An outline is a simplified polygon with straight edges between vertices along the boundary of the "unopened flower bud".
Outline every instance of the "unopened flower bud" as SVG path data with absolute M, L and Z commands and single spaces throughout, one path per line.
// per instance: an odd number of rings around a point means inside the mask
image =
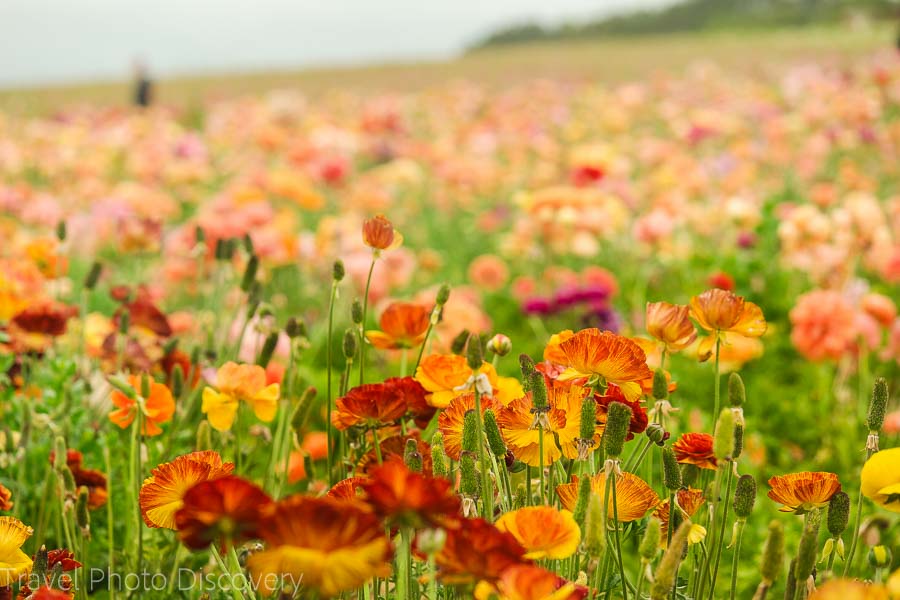
M 207 419 L 203 419 L 198 425 L 196 434 L 195 451 L 201 451 L 208 450 L 212 447 L 211 442 L 211 427 Z
M 285 333 L 289 338 L 293 339 L 306 336 L 306 328 L 305 323 L 301 318 L 291 317 L 287 321 L 285 327 Z
M 55 470 L 60 470 L 67 465 L 67 450 L 65 440 L 62 436 L 57 436 L 54 441 L 54 448 L 53 465 Z
M 474 409 L 470 409 L 464 414 L 463 429 L 463 433 L 461 447 L 463 451 L 474 453 L 478 451 L 479 443 L 477 429 L 477 414 Z
M 546 383 L 543 374 L 538 371 L 534 371 L 529 378 L 529 388 L 532 394 L 532 404 L 534 408 L 543 410 L 548 408 L 548 401 Z
M 32 567 L 32 574 L 40 581 L 44 581 L 45 577 L 46 577 L 49 564 L 49 554 L 45 545 L 42 545 L 35 555 Z
M 499 459 L 504 459 L 507 453 L 507 449 L 501 434 L 496 420 L 496 416 L 493 410 L 488 409 L 484 412 L 483 417 L 484 430 L 492 453 Z
M 85 537 L 90 538 L 90 521 L 89 506 L 88 502 L 89 498 L 89 490 L 85 485 L 78 488 L 75 514 L 76 518 L 76 523 Z
M 77 487 L 73 474 L 69 467 L 66 465 L 59 470 L 62 477 L 63 484 L 63 488 L 69 497 L 74 497 Z
M 449 473 L 448 463 L 443 444 L 443 438 L 440 433 L 436 433 L 433 438 L 431 444 L 432 472 L 434 477 L 447 477 Z
M 451 352 L 456 355 L 462 355 L 465 350 L 470 334 L 468 330 L 464 329 L 452 340 L 451 345 Z
M 278 342 L 279 337 L 278 332 L 271 332 L 265 339 L 256 364 L 264 368 L 268 366 Z
M 662 458 L 663 478 L 664 484 L 667 490 L 674 492 L 681 489 L 683 482 L 682 477 L 682 473 L 673 450 L 670 446 L 662 447 Z
M 255 255 L 251 256 L 246 265 L 240 285 L 240 289 L 245 292 L 249 292 L 251 285 L 255 282 L 259 264 L 259 258 Z
M 332 276 L 334 281 L 338 282 L 342 281 L 345 276 L 345 267 L 343 261 L 339 259 L 333 263 Z
M 655 573 L 650 596 L 652 600 L 666 600 L 674 586 L 678 570 L 681 563 L 691 525 L 690 521 L 686 519 L 678 528 L 673 535 Z
M 480 337 L 476 334 L 471 334 L 467 342 L 466 351 L 467 366 L 474 371 L 480 370 L 484 363 L 483 356 L 483 351 Z
M 293 431 L 299 434 L 305 425 L 308 418 L 311 413 L 317 391 L 315 387 L 310 386 L 303 393 L 296 404 L 291 420 L 291 426 Z
M 176 364 L 172 371 L 172 384 L 171 389 L 173 397 L 178 398 L 181 396 L 184 386 L 184 373 L 181 364 Z
M 352 360 L 356 355 L 358 348 L 358 340 L 357 335 L 352 328 L 348 328 L 345 332 L 342 344 L 342 348 L 345 359 Z
M 91 266 L 84 280 L 84 288 L 87 290 L 93 290 L 96 286 L 102 273 L 103 268 L 100 262 L 95 261 Z
M 731 409 L 727 408 L 722 410 L 716 423 L 714 437 L 713 449 L 714 455 L 718 461 L 730 460 L 734 447 L 734 415 Z
M 871 566 L 878 569 L 887 568 L 891 566 L 892 558 L 892 553 L 889 547 L 882 545 L 876 545 L 870 549 L 868 556 L 868 561 Z
M 805 585 L 806 581 L 812 573 L 814 567 L 817 560 L 818 542 L 818 537 L 821 521 L 821 515 L 820 511 L 814 511 L 807 514 L 804 525 L 804 529 L 800 539 L 795 574 L 798 585 Z
M 442 284 L 437 293 L 435 302 L 439 306 L 444 306 L 449 299 L 450 295 L 450 289 L 449 285 L 445 283 L 446 284 Z
M 867 425 L 870 432 L 877 433 L 881 431 L 885 417 L 888 398 L 888 389 L 886 380 L 883 378 L 877 378 L 873 387 L 873 392 L 867 416 Z
M 523 380 L 528 383 L 533 372 L 535 372 L 535 364 L 531 357 L 526 354 L 520 354 L 519 359 L 520 368 L 523 376 Z
M 423 469 L 423 460 L 422 456 L 418 451 L 418 446 L 415 439 L 407 439 L 404 454 L 404 461 L 408 469 L 412 471 L 421 473 Z
M 841 490 L 833 495 L 829 501 L 827 519 L 827 528 L 830 534 L 834 537 L 839 537 L 845 530 L 849 522 L 850 508 L 850 496 Z
M 205 230 L 199 225 L 194 228 L 195 244 L 203 244 L 206 240 Z
M 591 493 L 588 503 L 587 513 L 585 527 L 585 551 L 590 557 L 595 559 L 603 555 L 606 549 L 606 524 L 604 520 L 603 500 L 599 494 Z
M 579 438 L 583 440 L 593 440 L 596 426 L 596 407 L 597 403 L 592 394 L 588 394 L 582 401 L 580 420 Z
M 65 220 L 60 220 L 57 224 L 56 230 L 56 234 L 57 238 L 60 242 L 64 242 L 67 237 L 67 225 Z
M 479 479 L 476 474 L 475 461 L 475 455 L 471 452 L 463 451 L 460 456 L 460 461 L 459 465 L 460 471 L 460 483 L 459 490 L 461 495 L 474 498 L 479 496 Z
M 123 335 L 127 333 L 129 329 L 130 325 L 130 313 L 126 311 L 119 314 L 118 327 L 118 332 Z
M 784 551 L 784 532 L 783 527 L 780 521 L 774 520 L 769 524 L 767 537 L 763 548 L 762 557 L 760 565 L 761 577 L 764 582 L 770 585 L 778 579 L 783 571 Z
M 492 353 L 500 357 L 504 357 L 512 351 L 512 346 L 510 338 L 502 334 L 495 334 L 488 342 L 487 347 Z
M 141 397 L 145 399 L 149 399 L 151 395 L 151 381 L 149 376 L 147 373 L 143 373 L 141 377 Z
M 736 423 L 734 430 L 734 441 L 732 453 L 732 460 L 737 460 L 741 456 L 743 448 L 744 426 Z
M 363 321 L 363 308 L 362 304 L 359 299 L 355 299 L 351 306 L 351 319 L 353 323 L 357 325 L 361 325 Z
M 662 369 L 656 369 L 654 373 L 652 391 L 653 398 L 660 400 L 668 398 L 668 382 L 665 373 Z
M 669 432 L 666 431 L 661 424 L 653 422 L 648 425 L 645 434 L 649 440 L 659 446 L 663 446 L 670 436 Z
M 607 422 L 603 438 L 607 457 L 611 459 L 617 459 L 621 455 L 628 432 L 632 416 L 632 409 L 627 405 L 620 402 L 611 402 L 608 407 Z
M 578 483 L 578 495 L 572 516 L 581 529 L 583 538 L 586 534 L 586 518 L 589 504 L 592 493 L 591 482 L 591 477 L 582 477 Z
M 659 549 L 661 538 L 661 522 L 655 517 L 651 517 L 648 523 L 643 537 L 639 546 L 639 554 L 643 560 L 648 562 L 654 559 Z
M 742 475 L 738 480 L 736 486 L 733 504 L 735 515 L 740 519 L 746 519 L 751 513 L 755 503 L 757 492 L 757 487 L 755 479 L 750 475 Z

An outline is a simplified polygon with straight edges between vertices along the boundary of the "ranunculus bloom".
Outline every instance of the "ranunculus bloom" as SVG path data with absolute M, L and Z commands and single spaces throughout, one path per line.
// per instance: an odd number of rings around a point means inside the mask
M 555 573 L 538 566 L 530 565 L 515 565 L 504 570 L 497 582 L 493 585 L 483 581 L 479 583 L 475 590 L 475 600 L 582 600 L 588 596 L 589 589 L 566 580 Z
M 420 304 L 401 302 L 395 302 L 388 306 L 382 314 L 379 322 L 381 330 L 370 330 L 365 333 L 366 339 L 376 347 L 382 349 L 396 349 L 413 348 L 419 346 L 424 340 L 430 321 L 431 310 L 427 307 Z
M 434 558 L 438 568 L 438 577 L 446 585 L 462 584 L 484 580 L 493 583 L 500 577 L 505 570 L 515 565 L 530 564 L 529 560 L 525 558 L 525 550 L 512 534 L 500 531 L 497 527 L 481 518 L 464 520 L 460 527 L 447 530 L 446 543 Z
M 223 463 L 221 456 L 216 451 L 200 451 L 181 456 L 170 462 L 161 464 L 151 471 L 151 476 L 145 480 L 140 490 L 139 503 L 143 519 L 148 527 L 176 529 L 175 514 L 181 508 L 185 493 L 199 482 L 220 478 L 230 474 L 234 468 L 234 463 Z
M 704 469 L 716 470 L 717 466 L 717 462 L 713 450 L 713 435 L 705 433 L 685 433 L 673 444 L 672 448 L 679 463 L 686 464 L 691 464 Z
M 496 522 L 496 526 L 499 530 L 511 533 L 526 550 L 525 558 L 534 560 L 549 559 L 566 559 L 577 550 L 581 537 L 580 529 L 571 512 L 567 510 L 560 510 L 551 506 L 530 506 L 509 512 L 501 516 Z
M 676 504 L 689 518 L 694 516 L 705 503 L 703 491 L 698 489 L 688 488 L 679 490 L 676 494 Z M 666 548 L 668 539 L 668 531 L 670 515 L 670 506 L 669 499 L 664 499 L 653 514 L 660 521 L 661 533 L 661 547 Z M 704 539 L 707 532 L 706 528 L 693 522 L 688 537 L 688 544 L 696 544 Z M 673 532 L 682 520 L 676 517 L 673 527 Z
M 892 512 L 900 513 L 900 448 L 892 448 L 877 452 L 870 457 L 863 467 L 861 475 L 861 490 L 864 495 L 883 508 Z
M 473 393 L 466 393 L 451 400 L 448 406 L 439 413 L 438 420 L 438 428 L 442 435 L 444 448 L 446 455 L 453 460 L 459 461 L 460 457 L 465 414 L 469 411 L 475 409 L 475 399 Z M 484 396 L 480 399 L 482 413 L 490 408 L 496 410 L 498 405 L 490 396 Z
M 268 495 L 256 485 L 233 475 L 227 475 L 220 478 L 198 482 L 183 495 L 181 508 L 175 513 L 175 522 L 179 539 L 189 548 L 196 550 L 203 549 L 215 542 L 222 548 L 227 548 L 239 543 L 259 538 L 259 526 L 262 515 L 272 502 Z
M 403 396 L 397 393 L 396 387 L 384 383 L 362 384 L 353 388 L 345 395 L 336 400 L 335 409 L 332 413 L 332 423 L 338 430 L 345 430 L 353 426 L 375 427 L 391 423 L 402 417 L 407 411 L 407 405 Z
M 609 332 L 596 329 L 584 329 L 559 345 L 565 357 L 564 365 L 569 367 L 558 379 L 567 380 L 585 377 L 600 377 L 608 383 L 615 383 L 629 400 L 636 400 L 641 394 L 640 381 L 653 376 L 646 362 L 646 354 L 633 340 Z
M 458 355 L 447 355 L 435 354 L 423 358 L 416 372 L 415 378 L 430 394 L 425 398 L 432 407 L 445 408 L 453 398 L 472 390 L 473 383 L 472 379 L 473 373 L 467 364 L 466 358 Z M 489 363 L 484 363 L 479 373 L 485 375 L 490 382 L 495 400 L 504 405 L 524 394 L 521 384 L 514 378 L 498 376 L 494 367 Z
M 10 586 L 18 581 L 20 577 L 27 574 L 32 566 L 32 559 L 20 549 L 33 532 L 32 528 L 26 525 L 16 518 L 10 516 L 0 517 L 0 588 Z
M 816 508 L 820 508 L 826 506 L 833 495 L 842 489 L 836 474 L 827 472 L 801 472 L 779 476 L 774 476 L 768 480 L 768 485 L 772 488 L 767 494 L 770 499 L 782 505 L 780 512 L 791 512 L 802 514 Z
M 314 498 L 297 495 L 278 501 L 264 517 L 259 530 L 267 548 L 251 555 L 247 562 L 252 582 L 259 586 L 259 591 L 268 597 L 277 589 L 276 581 L 284 581 L 289 592 L 300 586 L 317 590 L 324 597 L 332 597 L 344 591 L 359 587 L 374 576 L 385 576 L 390 573 L 391 544 L 385 535 L 383 525 L 375 514 L 358 503 L 330 498 Z
M 400 458 L 396 457 L 371 470 L 369 474 L 369 480 L 361 483 L 368 504 L 372 506 L 377 514 L 388 519 L 391 523 L 398 523 L 418 529 L 428 524 L 437 526 L 456 519 L 460 512 L 460 498 L 453 491 L 451 483 L 447 478 L 436 478 L 409 470 Z
M 393 249 L 401 245 L 403 238 L 401 234 L 395 230 L 392 223 L 383 215 L 376 215 L 375 217 L 365 220 L 362 227 L 363 240 L 366 245 L 377 251 Z
M 619 522 L 629 522 L 643 518 L 647 511 L 659 505 L 660 499 L 654 490 L 639 477 L 631 473 L 624 472 L 616 476 L 616 500 Z M 577 501 L 579 476 L 573 475 L 570 483 L 561 484 L 556 488 L 562 506 L 569 510 L 573 510 Z M 599 494 L 601 499 L 605 497 L 606 476 L 603 471 L 591 477 L 591 489 L 593 493 Z M 613 517 L 613 498 L 610 492 L 608 508 L 609 519 Z
M 705 360 L 712 356 L 717 341 L 723 333 L 731 333 L 749 337 L 760 337 L 766 332 L 767 324 L 760 307 L 729 291 L 718 289 L 710 289 L 691 299 L 690 306 L 691 315 L 703 329 L 712 333 L 701 341 L 698 351 L 701 360 Z
M 175 413 L 175 403 L 170 390 L 164 385 L 150 380 L 150 393 L 147 398 L 143 398 L 140 405 L 136 399 L 129 398 L 126 394 L 118 390 L 113 390 L 111 394 L 111 401 L 118 408 L 109 414 L 109 420 L 123 429 L 129 427 L 136 417 L 138 410 L 142 411 L 141 423 L 142 435 L 149 436 L 159 435 L 162 431 L 159 425 L 168 422 Z M 131 375 L 128 380 L 131 387 L 138 395 L 142 392 L 142 377 Z
M 667 302 L 647 303 L 646 312 L 646 328 L 649 334 L 665 345 L 667 351 L 679 351 L 690 345 L 696 338 L 696 332 L 690 317 L 690 307 L 681 305 L 674 305 Z
M 280 386 L 276 383 L 268 384 L 265 370 L 257 365 L 238 364 L 233 362 L 227 362 L 218 369 L 216 376 L 216 389 L 207 386 L 203 391 L 201 410 L 207 417 L 211 426 L 218 431 L 228 431 L 232 427 L 241 401 L 250 404 L 257 418 L 264 422 L 272 422 L 277 411 Z

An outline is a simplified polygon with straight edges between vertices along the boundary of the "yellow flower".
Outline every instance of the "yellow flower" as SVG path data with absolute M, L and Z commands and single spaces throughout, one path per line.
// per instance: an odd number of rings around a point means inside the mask
M 31 558 L 20 549 L 33 532 L 32 528 L 13 517 L 0 517 L 0 588 L 10 586 L 22 577 L 30 572 L 33 562 Z
M 861 475 L 861 492 L 878 505 L 892 512 L 900 513 L 900 448 L 892 448 L 875 453 L 864 465 Z
M 560 510 L 550 506 L 533 506 L 519 509 L 502 515 L 495 524 L 498 530 L 511 533 L 526 551 L 525 558 L 533 560 L 548 559 L 564 559 L 575 553 L 581 538 L 580 529 L 571 512 L 567 510 Z
M 277 411 L 280 386 L 276 383 L 266 385 L 266 374 L 264 369 L 257 365 L 248 365 L 229 362 L 218 369 L 216 379 L 216 389 L 207 386 L 203 391 L 201 411 L 206 414 L 211 426 L 218 431 L 229 431 L 235 419 L 240 401 L 245 401 L 251 406 L 257 418 L 264 422 L 272 422 Z
M 474 385 L 473 372 L 467 365 L 465 357 L 457 355 L 436 355 L 426 356 L 421 362 L 414 377 L 429 393 L 426 399 L 429 405 L 438 408 L 446 408 L 453 398 L 472 391 Z M 508 377 L 500 377 L 491 363 L 484 363 L 480 370 L 479 374 L 486 377 L 492 388 L 494 399 L 504 406 L 523 396 L 524 391 L 517 379 Z
M 690 306 L 691 315 L 703 329 L 711 333 L 700 342 L 698 349 L 698 355 L 701 361 L 708 360 L 714 352 L 716 341 L 722 339 L 722 335 L 728 333 L 746 337 L 757 338 L 766 333 L 767 323 L 759 306 L 740 297 L 729 291 L 718 289 L 710 289 L 691 299 Z
M 660 499 L 654 490 L 644 481 L 640 477 L 628 472 L 624 472 L 616 476 L 616 502 L 619 522 L 630 522 L 642 518 L 651 509 L 657 507 L 660 503 Z M 563 506 L 568 509 L 573 509 L 577 500 L 579 480 L 578 476 L 573 475 L 570 483 L 561 484 L 557 486 L 557 493 Z M 606 476 L 603 471 L 591 477 L 591 491 L 603 498 L 605 494 Z M 608 514 L 611 519 L 614 513 L 612 493 L 610 494 L 608 505 Z

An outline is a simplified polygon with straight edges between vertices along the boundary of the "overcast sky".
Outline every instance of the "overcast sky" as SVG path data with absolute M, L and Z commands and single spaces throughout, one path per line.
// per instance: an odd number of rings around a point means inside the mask
M 473 40 L 499 26 L 535 19 L 550 23 L 672 3 L 673 0 L 0 0 L 0 87 L 59 82 L 128 78 L 133 58 L 140 55 L 158 76 L 203 72 L 317 65 L 353 64 L 391 60 L 433 59 L 451 56 Z

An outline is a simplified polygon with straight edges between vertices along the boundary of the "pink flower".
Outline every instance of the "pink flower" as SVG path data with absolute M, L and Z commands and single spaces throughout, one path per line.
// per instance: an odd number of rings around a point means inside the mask
M 799 297 L 796 305 L 790 312 L 790 319 L 792 326 L 791 339 L 797 350 L 807 358 L 814 361 L 837 360 L 854 349 L 858 333 L 856 314 L 853 307 L 840 293 L 830 290 L 814 290 Z

